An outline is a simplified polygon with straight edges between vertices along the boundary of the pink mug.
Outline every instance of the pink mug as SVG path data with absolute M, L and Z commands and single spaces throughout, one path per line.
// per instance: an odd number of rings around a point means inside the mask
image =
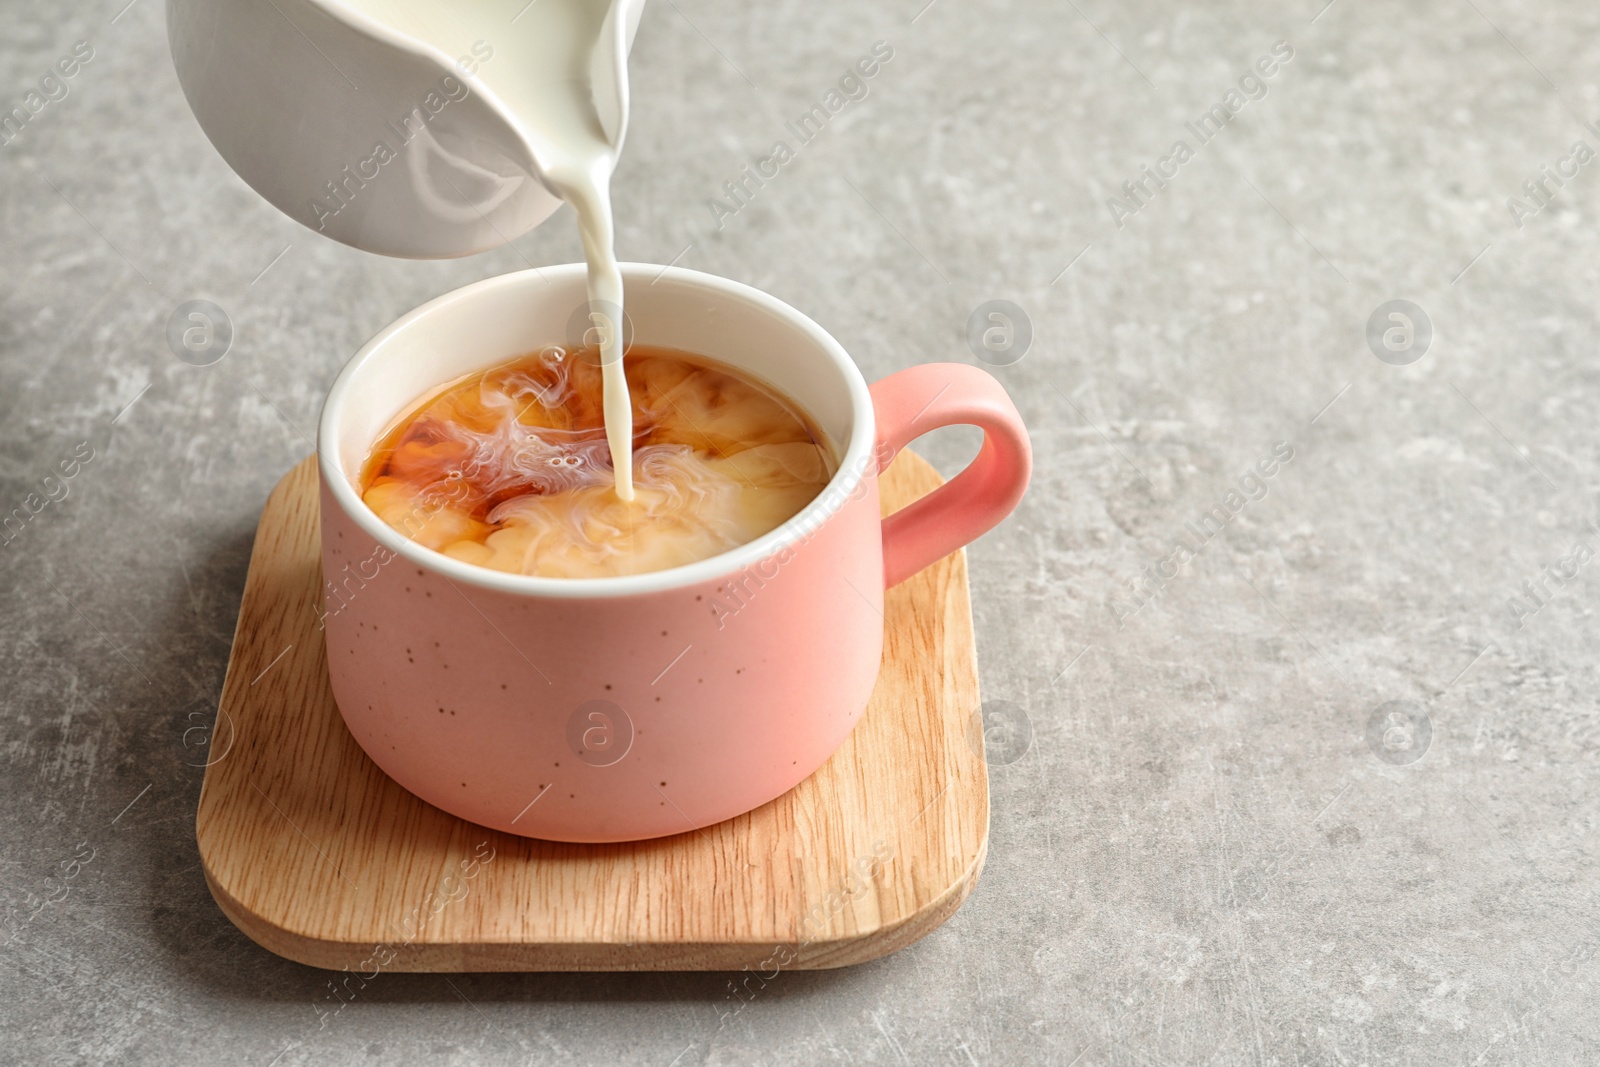
M 381 521 L 361 500 L 358 480 L 372 445 L 418 398 L 463 375 L 504 362 L 565 336 L 574 310 L 585 306 L 585 267 L 573 264 L 494 277 L 456 290 L 407 314 L 366 343 L 332 385 L 320 421 L 321 518 L 328 672 L 334 696 L 351 733 L 380 768 L 423 800 L 467 820 L 510 833 L 578 843 L 645 839 L 693 830 L 741 814 L 783 794 L 823 764 L 853 728 L 869 700 L 881 662 L 884 591 L 985 532 L 1013 510 L 1028 482 L 1032 451 L 1021 419 L 999 382 L 969 364 L 929 364 L 905 369 L 870 386 L 840 345 L 811 319 L 771 296 L 739 283 L 684 269 L 624 264 L 626 304 L 637 342 L 689 351 L 729 364 L 799 403 L 836 445 L 843 462 L 822 495 L 778 529 L 716 557 L 664 571 L 590 580 L 511 575 L 466 564 L 415 544 Z M 877 475 L 906 443 L 933 428 L 957 423 L 981 426 L 986 438 L 977 458 L 951 482 L 884 520 L 880 517 Z

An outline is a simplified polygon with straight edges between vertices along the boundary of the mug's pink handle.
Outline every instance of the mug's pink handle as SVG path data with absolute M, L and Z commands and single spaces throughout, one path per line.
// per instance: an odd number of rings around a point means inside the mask
M 1024 494 L 1032 468 L 1031 446 L 1023 422 L 1005 390 L 993 376 L 966 364 L 923 364 L 894 373 L 870 386 L 877 422 L 876 452 L 880 474 L 906 444 L 932 429 L 957 423 L 980 426 L 986 436 L 979 454 L 970 465 L 947 484 L 887 517 L 882 524 L 886 587 L 892 587 L 987 532 L 1013 510 Z

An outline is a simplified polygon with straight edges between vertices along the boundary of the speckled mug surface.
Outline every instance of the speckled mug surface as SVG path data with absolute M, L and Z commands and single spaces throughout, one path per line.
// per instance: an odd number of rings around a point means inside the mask
M 756 289 L 694 271 L 637 264 L 622 267 L 634 341 L 702 354 L 766 383 L 804 408 L 836 446 L 841 466 L 825 490 L 795 517 L 764 536 L 708 560 L 652 573 L 592 579 L 539 578 L 480 569 L 418 545 L 382 522 L 359 498 L 361 466 L 386 427 L 419 397 L 462 375 L 491 367 L 560 338 L 586 299 L 584 266 L 574 264 L 490 278 L 437 298 L 380 332 L 352 358 L 331 388 L 319 425 L 325 626 L 330 683 L 347 726 L 369 756 L 403 787 L 452 814 L 499 830 L 546 839 L 591 842 L 643 839 L 693 830 L 750 810 L 784 793 L 819 767 L 847 736 L 867 704 L 878 672 L 883 636 L 883 591 L 988 530 L 1013 508 L 1026 487 L 1032 461 L 1026 431 L 996 380 L 967 364 L 913 366 L 870 387 L 840 345 L 808 317 Z M 937 426 L 961 422 L 983 427 L 986 443 L 971 465 L 944 487 L 884 520 L 879 519 L 878 473 L 908 441 Z

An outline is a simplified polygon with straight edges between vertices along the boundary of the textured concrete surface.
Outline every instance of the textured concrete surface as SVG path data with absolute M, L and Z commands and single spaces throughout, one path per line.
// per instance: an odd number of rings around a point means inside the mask
M 0 513 L 25 509 L 0 550 L 0 973 L 0 1062 L 645 1064 L 988 1063 L 1514 1064 L 1595 1062 L 1598 1044 L 1596 551 L 1600 164 L 1571 149 L 1600 150 L 1600 13 L 1577 0 L 1470 0 L 1039 4 L 907 0 L 881 5 L 666 0 L 648 8 L 633 60 L 636 111 L 617 190 L 622 255 L 733 276 L 773 291 L 830 327 L 873 378 L 920 360 L 978 360 L 965 339 L 969 313 L 992 298 L 1014 301 L 1032 324 L 1027 354 L 997 369 L 1031 425 L 1040 469 L 1019 514 L 970 550 L 985 696 L 994 700 L 993 841 L 980 887 L 947 927 L 897 956 L 841 973 L 784 973 L 730 1021 L 727 975 L 380 977 L 323 1027 L 327 975 L 265 954 L 229 925 L 210 900 L 198 868 L 191 821 L 255 523 L 267 489 L 308 449 L 321 395 L 346 356 L 400 312 L 465 281 L 580 254 L 569 212 L 501 251 L 454 263 L 385 262 L 324 241 L 261 203 L 218 159 L 189 115 L 170 67 L 158 0 L 0 6 L 0 106 L 12 108 L 82 39 L 95 56 L 0 152 Z M 707 202 L 880 39 L 895 50 L 869 91 L 722 227 Z M 236 331 L 226 358 L 202 368 L 177 360 L 164 339 L 168 315 L 191 298 L 219 303 Z M 1206 144 L 1187 129 L 1282 40 L 1294 53 Z M 1419 305 L 1409 348 L 1368 344 L 1368 318 L 1396 298 Z M 1133 201 L 1121 189 L 1185 140 L 1191 150 L 1164 186 Z M 972 453 L 972 436 L 951 430 L 921 445 L 948 472 Z M 1531 196 L 1544 166 L 1570 176 Z

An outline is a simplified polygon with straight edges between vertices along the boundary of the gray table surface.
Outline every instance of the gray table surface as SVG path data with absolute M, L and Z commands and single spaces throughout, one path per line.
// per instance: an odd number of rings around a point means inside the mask
M 1595 367 L 1600 159 L 1577 166 L 1575 141 L 1600 150 L 1600 12 L 1582 2 L 1470 0 L 1036 4 L 909 0 L 877 5 L 666 0 L 647 9 L 632 62 L 635 112 L 616 190 L 623 257 L 689 266 L 762 286 L 823 322 L 874 378 L 922 360 L 978 362 L 965 326 L 985 300 L 1013 300 L 1031 322 L 1032 346 L 998 374 L 1028 421 L 1039 465 L 1027 500 L 969 552 L 984 695 L 997 726 L 988 869 L 949 924 L 896 956 L 837 973 L 785 973 L 729 1022 L 727 975 L 383 975 L 326 1027 L 318 1024 L 328 974 L 268 955 L 227 923 L 204 887 L 192 832 L 205 733 L 220 688 L 257 517 L 271 485 L 307 452 L 322 393 L 358 344 L 402 312 L 460 283 L 581 255 L 569 211 L 501 251 L 443 264 L 384 261 L 323 240 L 260 201 L 221 161 L 191 118 L 171 68 L 158 0 L 0 8 L 0 107 L 11 108 L 81 39 L 95 58 L 0 154 L 0 513 L 67 491 L 6 532 L 0 558 L 0 1062 L 632 1064 L 999 1063 L 1519 1064 L 1597 1061 L 1597 719 L 1594 617 L 1600 379 Z M 895 50 L 869 91 L 720 229 L 707 202 L 880 39 Z M 203 368 L 178 360 L 164 338 L 172 309 L 200 297 L 224 307 L 236 333 L 225 359 Z M 1282 39 L 1294 54 L 1207 144 L 1187 129 Z M 1368 344 L 1368 319 L 1394 298 L 1418 305 L 1410 349 Z M 1182 138 L 1195 153 L 1140 204 L 1122 190 Z M 943 430 L 920 445 L 948 474 L 974 452 L 971 433 Z M 1190 558 L 1173 547 L 1218 506 L 1229 521 Z M 1537 200 L 1522 188 L 1546 167 L 1578 172 Z M 1276 448 L 1293 451 L 1269 479 L 1245 477 Z M 65 484 L 43 479 L 89 448 L 94 456 Z

